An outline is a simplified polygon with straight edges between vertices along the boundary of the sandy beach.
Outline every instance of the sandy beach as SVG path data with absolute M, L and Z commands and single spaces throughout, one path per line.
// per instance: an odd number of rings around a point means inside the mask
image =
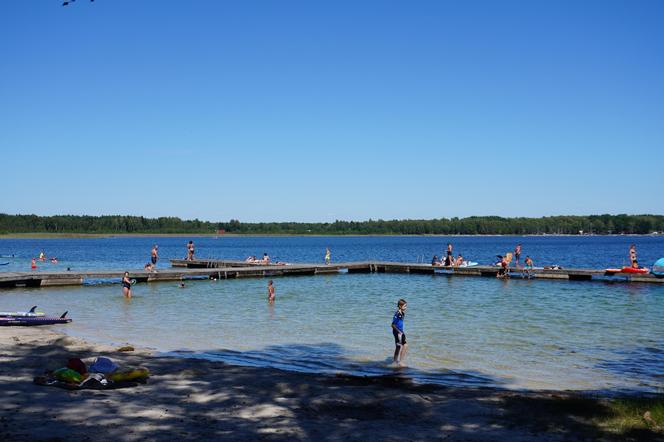
M 148 350 L 121 352 L 114 348 L 73 338 L 48 328 L 2 327 L 0 331 L 0 388 L 4 400 L 0 402 L 0 439 L 9 441 L 26 440 L 287 440 L 543 440 L 550 441 L 599 439 L 624 440 L 628 435 L 614 435 L 593 424 L 591 407 L 601 409 L 601 400 L 575 398 L 573 394 L 536 392 L 520 393 L 491 389 L 466 389 L 414 384 L 396 376 L 373 378 L 301 374 L 269 369 L 232 366 L 220 362 L 159 356 Z M 140 365 L 148 367 L 152 374 L 148 382 L 135 387 L 111 390 L 70 390 L 33 384 L 33 377 L 66 365 L 67 358 L 78 357 L 89 363 L 100 354 L 107 356 L 121 365 Z M 635 439 L 652 438 L 653 433 L 632 434 Z M 560 406 L 561 401 L 577 406 Z

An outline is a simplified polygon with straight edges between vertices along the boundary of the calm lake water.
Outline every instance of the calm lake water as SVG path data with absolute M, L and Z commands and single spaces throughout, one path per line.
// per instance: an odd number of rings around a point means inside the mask
M 53 315 L 68 309 L 75 322 L 57 328 L 88 339 L 115 344 L 130 343 L 188 356 L 204 357 L 245 365 L 272 366 L 289 370 L 332 373 L 383 374 L 395 371 L 388 365 L 394 347 L 390 324 L 397 300 L 403 296 L 410 303 L 404 326 L 411 347 L 406 369 L 400 371 L 420 381 L 452 385 L 591 390 L 664 392 L 664 286 L 652 284 L 600 283 L 452 277 L 439 275 L 342 274 L 324 276 L 275 278 L 277 301 L 272 307 L 266 303 L 266 279 L 212 280 L 189 281 L 183 290 L 173 283 L 140 284 L 134 287 L 134 299 L 124 301 L 118 284 L 79 287 L 0 290 L 0 310 L 24 310 L 35 304 Z M 664 237 L 615 237 L 279 237 L 42 239 L 0 240 L 0 255 L 16 257 L 0 259 L 2 271 L 29 271 L 29 260 L 43 249 L 48 256 L 58 256 L 59 264 L 41 263 L 39 270 L 66 269 L 137 269 L 149 260 L 151 244 L 159 243 L 160 267 L 168 267 L 167 258 L 184 258 L 188 239 L 196 243 L 196 256 L 235 259 L 268 252 L 273 259 L 295 262 L 322 262 L 326 246 L 331 248 L 333 261 L 383 260 L 396 261 L 429 261 L 434 253 L 440 256 L 448 241 L 468 259 L 487 264 L 519 243 L 538 265 L 557 264 L 567 267 L 600 268 L 627 265 L 629 243 L 636 243 L 640 263 L 649 266 L 664 254 Z

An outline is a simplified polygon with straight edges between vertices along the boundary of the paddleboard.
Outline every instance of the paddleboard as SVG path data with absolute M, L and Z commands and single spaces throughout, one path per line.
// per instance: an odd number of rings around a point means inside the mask
M 471 261 L 465 261 L 458 267 L 470 267 L 479 265 L 479 263 Z
M 4 263 L 0 263 L 0 266 L 8 265 L 10 263 L 8 262 L 2 262 Z
M 62 324 L 72 322 L 72 319 L 66 317 L 67 311 L 59 317 L 38 316 L 34 317 L 14 317 L 10 316 L 4 317 L 0 317 L 0 326 L 36 326 L 43 325 Z

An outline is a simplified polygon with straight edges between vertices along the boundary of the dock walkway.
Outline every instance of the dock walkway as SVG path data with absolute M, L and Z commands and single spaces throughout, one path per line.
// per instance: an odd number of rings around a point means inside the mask
M 457 276 L 474 276 L 495 277 L 498 271 L 497 266 L 439 267 L 421 263 L 407 263 L 372 261 L 326 264 L 299 264 L 277 265 L 250 264 L 243 261 L 204 259 L 190 260 L 175 259 L 171 261 L 172 267 L 152 272 L 143 270 L 129 271 L 130 277 L 140 282 L 177 281 L 202 278 L 223 279 L 249 277 L 304 276 L 323 274 L 348 273 L 400 273 Z M 0 288 L 63 286 L 81 285 L 93 282 L 119 282 L 125 270 L 90 270 L 88 271 L 68 271 L 50 272 L 46 271 L 16 272 L 0 272 Z M 604 270 L 584 269 L 563 269 L 557 270 L 533 269 L 527 274 L 524 268 L 509 268 L 511 277 L 522 278 L 585 281 L 644 283 L 664 283 L 664 278 L 649 274 L 636 274 L 608 273 Z

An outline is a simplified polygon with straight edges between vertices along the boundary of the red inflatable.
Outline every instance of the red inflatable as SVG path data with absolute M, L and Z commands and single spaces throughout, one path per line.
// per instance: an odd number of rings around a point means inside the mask
M 619 269 L 615 268 L 610 268 L 605 270 L 606 273 L 627 273 L 642 274 L 646 274 L 650 271 L 646 268 L 638 268 L 628 267 L 626 266 Z

